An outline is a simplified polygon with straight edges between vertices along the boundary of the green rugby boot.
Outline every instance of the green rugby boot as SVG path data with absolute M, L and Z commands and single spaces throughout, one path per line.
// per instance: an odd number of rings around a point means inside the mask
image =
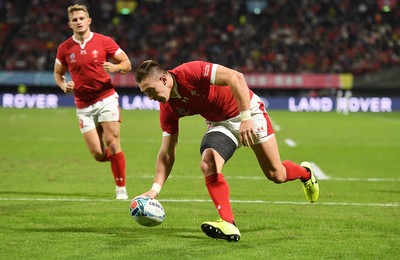
M 230 242 L 232 241 L 236 242 L 239 241 L 240 237 L 240 231 L 235 225 L 221 219 L 219 219 L 215 222 L 204 222 L 201 224 L 201 228 L 204 233 L 211 238 L 220 239 L 224 239 Z
M 313 203 L 317 201 L 319 196 L 319 185 L 317 180 L 314 174 L 314 172 L 310 163 L 308 162 L 302 162 L 300 165 L 310 171 L 311 175 L 311 178 L 308 180 L 304 182 L 302 182 L 303 188 L 305 195 L 309 202 Z

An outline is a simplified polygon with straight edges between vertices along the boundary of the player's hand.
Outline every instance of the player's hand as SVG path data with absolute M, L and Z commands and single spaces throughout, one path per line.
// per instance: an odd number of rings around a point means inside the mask
M 64 87 L 62 88 L 65 94 L 66 93 L 70 93 L 74 92 L 74 88 L 75 84 L 73 81 L 70 81 L 66 82 L 66 79 L 64 75 L 63 77 L 64 83 Z
M 149 197 L 150 199 L 154 199 L 156 198 L 158 194 L 157 192 L 153 190 L 150 190 L 134 198 L 141 197 Z
M 252 119 L 248 119 L 250 120 L 242 121 L 239 130 L 240 136 L 240 140 L 243 145 L 247 147 L 253 145 L 256 138 L 256 133 L 254 127 L 253 121 Z
M 117 65 L 119 64 L 116 64 L 108 62 L 104 62 L 103 67 L 104 70 L 109 73 L 116 73 L 120 71 L 121 70 L 120 66 Z

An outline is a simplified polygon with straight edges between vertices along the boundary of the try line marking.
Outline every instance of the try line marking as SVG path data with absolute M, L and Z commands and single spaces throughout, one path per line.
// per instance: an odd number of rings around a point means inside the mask
M 280 201 L 249 200 L 231 200 L 232 203 L 260 204 L 271 204 L 302 205 L 318 205 L 341 206 L 353 206 L 376 207 L 400 207 L 399 203 L 363 203 L 341 202 L 318 202 L 312 204 L 308 202 Z M 117 201 L 114 199 L 99 199 L 77 198 L 16 198 L 0 198 L 0 201 L 41 201 L 68 202 L 120 202 L 122 201 Z M 203 199 L 159 199 L 160 202 L 185 203 L 211 203 L 211 200 Z M 121 202 L 127 202 L 130 200 L 126 200 Z

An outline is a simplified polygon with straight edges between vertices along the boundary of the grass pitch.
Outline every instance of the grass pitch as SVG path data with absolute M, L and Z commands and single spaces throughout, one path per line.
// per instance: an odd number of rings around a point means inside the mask
M 226 166 L 224 172 L 231 189 L 232 207 L 243 238 L 237 243 L 209 239 L 200 230 L 201 222 L 215 220 L 218 216 L 209 198 L 199 167 L 199 144 L 205 129 L 202 117 L 182 118 L 177 158 L 172 174 L 158 198 L 166 209 L 166 219 L 159 227 L 148 228 L 139 226 L 129 215 L 129 201 L 114 201 L 114 185 L 109 163 L 97 163 L 90 157 L 79 131 L 74 108 L 51 110 L 0 109 L 0 176 L 0 259 L 227 259 L 396 259 L 400 254 L 400 173 L 398 165 L 400 157 L 400 113 L 375 114 L 371 113 L 358 113 L 345 116 L 334 113 L 292 113 L 284 111 L 269 111 L 275 126 L 282 160 L 289 159 L 299 163 L 305 159 L 314 162 L 325 176 L 320 182 L 320 200 L 315 204 L 307 204 L 299 181 L 277 185 L 265 179 L 251 150 L 241 147 Z M 151 188 L 155 160 L 161 140 L 157 111 L 126 111 L 122 112 L 122 145 L 127 161 L 127 187 L 131 198 Z

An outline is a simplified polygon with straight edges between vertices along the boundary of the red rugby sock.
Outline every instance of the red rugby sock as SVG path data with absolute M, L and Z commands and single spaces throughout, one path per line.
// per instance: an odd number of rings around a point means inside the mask
M 223 173 L 219 174 L 216 174 L 205 177 L 206 186 L 209 194 L 215 206 L 216 207 L 221 218 L 226 221 L 233 224 L 234 222 L 234 218 L 233 213 L 231 207 L 229 196 L 230 196 L 230 192 L 229 187 L 225 179 Z
M 126 162 L 125 157 L 123 152 L 121 150 L 121 152 L 111 155 L 111 165 L 112 171 L 116 185 L 122 187 L 126 185 L 126 175 L 125 171 L 126 167 Z
M 299 179 L 302 181 L 306 181 L 310 179 L 311 178 L 311 174 L 303 167 L 299 165 L 288 160 L 286 160 L 282 162 L 282 163 L 286 169 L 287 177 L 286 181 L 290 181 L 294 180 Z

